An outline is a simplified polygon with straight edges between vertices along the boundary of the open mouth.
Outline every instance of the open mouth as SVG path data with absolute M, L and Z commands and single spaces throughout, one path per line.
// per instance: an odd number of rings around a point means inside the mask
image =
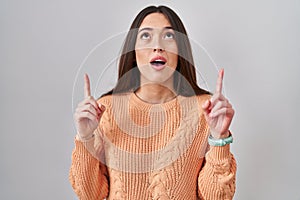
M 153 58 L 150 61 L 151 66 L 156 70 L 160 71 L 161 70 L 165 68 L 167 62 L 166 58 L 165 58 L 162 56 L 157 56 Z
M 160 66 L 165 65 L 166 62 L 162 60 L 158 60 L 160 59 L 156 60 L 150 62 L 152 66 L 153 65 L 156 66 Z

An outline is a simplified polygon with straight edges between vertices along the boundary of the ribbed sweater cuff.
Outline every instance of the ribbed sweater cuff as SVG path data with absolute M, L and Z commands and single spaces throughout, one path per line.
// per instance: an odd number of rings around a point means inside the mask
M 221 163 L 225 160 L 229 160 L 227 159 L 231 158 L 230 148 L 230 144 L 228 144 L 224 146 L 211 146 L 209 151 L 207 153 L 206 158 L 209 162 L 216 163 Z
M 92 156 L 86 148 L 85 143 L 79 140 L 78 141 L 75 137 L 75 150 L 78 155 L 89 156 L 87 157 Z

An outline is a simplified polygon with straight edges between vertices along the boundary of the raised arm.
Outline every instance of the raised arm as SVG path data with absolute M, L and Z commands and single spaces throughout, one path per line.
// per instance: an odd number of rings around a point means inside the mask
M 205 156 L 205 162 L 199 174 L 198 181 L 198 191 L 199 195 L 202 199 L 209 200 L 219 200 L 232 199 L 234 195 L 235 191 L 236 162 L 233 156 L 230 152 L 230 144 L 225 144 L 227 145 L 215 146 L 211 145 L 209 150 Z M 229 127 L 231 123 L 234 113 L 232 106 L 227 99 L 223 96 L 222 91 L 223 78 L 224 74 L 224 69 L 220 70 L 217 82 L 216 91 L 210 100 L 207 100 L 202 106 L 204 113 L 205 118 L 210 129 L 211 137 L 213 140 L 218 141 L 228 137 L 232 134 L 229 131 Z
M 74 119 L 77 130 L 77 135 L 75 141 L 75 147 L 72 154 L 72 162 L 69 177 L 70 182 L 77 196 L 82 200 L 98 200 L 106 198 L 108 195 L 108 178 L 106 166 L 100 162 L 95 154 L 100 154 L 103 149 L 101 142 L 97 141 L 97 147 L 95 141 L 101 134 L 98 126 L 102 115 L 105 109 L 104 105 L 99 105 L 95 99 L 90 94 L 90 84 L 88 75 L 85 74 L 84 95 L 85 99 L 79 104 L 74 115 Z

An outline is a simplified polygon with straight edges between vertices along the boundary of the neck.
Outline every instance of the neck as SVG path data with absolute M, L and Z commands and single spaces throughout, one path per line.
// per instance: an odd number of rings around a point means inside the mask
M 167 102 L 173 99 L 177 96 L 173 89 L 166 87 L 162 85 L 154 84 L 146 84 L 141 87 L 135 92 L 138 97 L 142 100 L 148 103 L 154 104 L 158 104 Z

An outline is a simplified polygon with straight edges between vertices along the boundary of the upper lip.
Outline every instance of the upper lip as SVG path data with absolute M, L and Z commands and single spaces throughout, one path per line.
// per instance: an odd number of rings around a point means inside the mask
M 157 57 L 153 57 L 150 61 L 150 63 L 156 61 L 162 61 L 166 63 L 167 61 L 167 59 L 162 56 L 155 56 Z

